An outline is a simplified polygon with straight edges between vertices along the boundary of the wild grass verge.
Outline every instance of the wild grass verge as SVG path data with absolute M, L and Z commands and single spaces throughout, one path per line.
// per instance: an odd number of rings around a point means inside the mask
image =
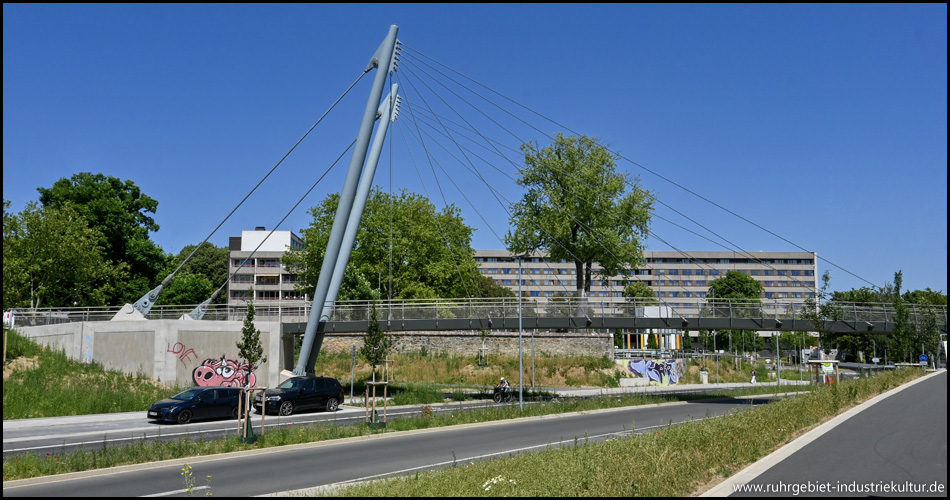
M 139 441 L 120 447 L 109 446 L 102 449 L 40 455 L 26 454 L 8 457 L 3 460 L 3 480 L 5 481 L 156 461 L 264 448 L 367 435 L 382 432 L 393 432 L 561 413 L 669 402 L 723 396 L 727 394 L 759 394 L 774 392 L 775 388 L 757 387 L 734 392 L 706 395 L 687 394 L 663 396 L 631 395 L 553 400 L 543 404 L 527 404 L 521 412 L 517 405 L 497 405 L 489 402 L 481 409 L 452 409 L 450 405 L 443 407 L 445 411 L 435 411 L 430 407 L 424 408 L 420 416 L 392 419 L 383 431 L 375 430 L 365 423 L 353 426 L 338 426 L 332 423 L 323 423 L 304 426 L 291 425 L 269 428 L 253 444 L 242 443 L 237 436 L 224 440 L 204 441 L 187 438 L 171 442 L 151 442 Z
M 808 429 L 852 406 L 922 375 L 923 371 L 916 369 L 890 372 L 873 377 L 850 380 L 837 385 L 816 387 L 812 392 L 720 418 L 689 422 L 645 434 L 598 443 L 585 443 L 474 463 L 460 464 L 436 471 L 356 485 L 332 491 L 333 496 L 379 497 L 412 496 L 540 496 L 630 496 L 675 497 L 695 495 L 702 488 L 731 475 L 789 442 Z
M 13 331 L 9 331 L 8 359 L 12 360 L 11 366 L 4 366 L 3 399 L 3 420 L 136 411 L 145 411 L 152 402 L 180 392 L 184 387 L 169 386 L 144 376 L 136 376 L 105 370 L 96 362 L 83 363 L 69 359 L 64 352 L 43 348 Z

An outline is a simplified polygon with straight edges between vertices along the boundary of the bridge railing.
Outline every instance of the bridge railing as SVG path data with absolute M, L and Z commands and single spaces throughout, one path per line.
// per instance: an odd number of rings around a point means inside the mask
M 737 318 L 788 320 L 814 320 L 817 306 L 809 301 L 712 299 L 692 304 L 675 303 L 644 299 L 608 301 L 604 298 L 542 297 L 491 298 L 376 301 L 375 306 L 379 320 L 482 318 L 507 318 L 604 317 Z M 79 307 L 71 308 L 14 309 L 15 326 L 33 326 L 88 321 L 109 321 L 122 309 L 118 307 Z M 833 319 L 850 322 L 893 322 L 897 311 L 892 303 L 864 303 L 826 302 L 821 305 L 825 310 L 833 310 Z M 285 322 L 307 322 L 312 306 L 302 301 L 257 301 L 255 305 L 256 319 Z M 373 304 L 367 301 L 340 301 L 334 305 L 330 321 L 365 321 Z M 203 317 L 205 321 L 244 320 L 247 306 L 211 305 Z M 939 324 L 947 324 L 947 307 L 907 304 L 908 322 L 919 323 L 929 314 L 933 314 Z M 147 319 L 178 319 L 192 312 L 197 305 L 181 306 L 158 306 L 151 309 Z

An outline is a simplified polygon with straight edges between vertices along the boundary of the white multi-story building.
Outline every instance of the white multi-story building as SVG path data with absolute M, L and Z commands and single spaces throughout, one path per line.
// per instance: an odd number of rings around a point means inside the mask
M 633 281 L 640 281 L 649 286 L 664 304 L 679 309 L 697 308 L 706 298 L 710 282 L 730 271 L 737 271 L 748 275 L 761 282 L 764 288 L 763 299 L 787 299 L 798 302 L 816 295 L 816 254 L 808 252 L 709 252 L 644 251 L 644 262 L 640 268 L 624 276 L 617 275 L 604 279 L 596 279 L 596 266 L 589 296 L 591 301 L 604 303 L 622 301 L 624 288 Z M 516 279 L 519 263 L 517 257 L 504 250 L 476 250 L 475 257 L 482 274 L 492 278 L 496 284 L 507 287 L 526 296 L 542 297 L 575 296 L 577 283 L 575 264 L 570 261 L 551 261 L 543 251 L 524 258 L 522 262 L 524 276 L 520 285 Z
M 288 249 L 303 249 L 303 243 L 297 235 L 290 231 L 269 231 L 262 227 L 258 227 L 254 230 L 245 230 L 240 237 L 231 237 L 229 243 L 229 273 L 234 273 L 228 285 L 228 303 L 232 305 L 244 305 L 250 298 L 253 289 L 255 304 L 266 306 L 269 302 L 293 305 L 305 305 L 308 297 L 295 290 L 297 275 L 287 271 L 281 263 L 281 258 Z
M 816 254 L 809 252 L 738 252 L 716 251 L 682 252 L 672 251 L 645 251 L 642 265 L 627 275 L 612 276 L 606 279 L 597 277 L 595 264 L 588 302 L 591 307 L 601 312 L 610 313 L 615 305 L 626 301 L 622 294 L 629 283 L 640 280 L 652 289 L 665 310 L 674 311 L 677 316 L 690 317 L 698 316 L 701 308 L 706 301 L 711 282 L 729 271 L 737 271 L 750 276 L 762 283 L 764 290 L 761 298 L 777 302 L 799 303 L 816 296 Z M 576 268 L 572 261 L 550 260 L 545 252 L 537 252 L 520 260 L 507 250 L 476 250 L 475 257 L 482 274 L 491 278 L 494 282 L 526 297 L 541 297 L 576 296 L 577 283 Z M 522 269 L 522 280 L 517 279 L 519 264 Z M 645 343 L 637 339 L 638 348 Z

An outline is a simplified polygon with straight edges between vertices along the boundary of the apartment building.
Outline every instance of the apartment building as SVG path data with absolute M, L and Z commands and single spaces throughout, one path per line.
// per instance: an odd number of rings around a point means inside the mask
M 654 291 L 661 305 L 656 307 L 646 307 L 639 314 L 650 316 L 673 316 L 696 317 L 707 298 L 710 282 L 731 271 L 737 271 L 750 276 L 762 283 L 764 290 L 761 298 L 781 303 L 798 303 L 816 296 L 817 257 L 812 252 L 709 252 L 645 251 L 643 264 L 629 274 L 596 279 L 592 282 L 588 301 L 590 306 L 599 313 L 610 314 L 616 310 L 613 306 L 624 303 L 623 291 L 632 281 L 642 281 Z M 491 278 L 494 282 L 526 297 L 541 297 L 576 296 L 577 279 L 575 264 L 571 261 L 552 260 L 542 251 L 520 259 L 506 250 L 476 250 L 475 257 L 481 273 Z M 624 335 L 624 348 L 646 349 L 648 333 L 658 334 L 659 348 L 664 349 L 678 349 L 682 347 L 681 331 L 664 330 L 655 332 L 637 331 Z M 518 279 L 519 265 L 522 271 L 522 280 Z M 759 332 L 764 336 L 772 335 L 767 332 Z M 595 263 L 593 278 L 598 269 Z
M 291 231 L 269 231 L 264 227 L 258 227 L 254 230 L 243 230 L 241 236 L 231 236 L 229 243 L 229 272 L 233 274 L 228 286 L 228 305 L 244 305 L 250 298 L 253 289 L 255 305 L 265 306 L 269 303 L 291 305 L 309 305 L 307 296 L 295 290 L 294 286 L 297 282 L 297 275 L 287 271 L 281 263 L 281 258 L 288 249 L 303 249 L 302 240 Z
M 697 314 L 707 295 L 710 282 L 730 271 L 742 272 L 761 282 L 764 288 L 763 299 L 773 299 L 783 302 L 799 302 L 816 296 L 816 254 L 809 252 L 748 252 L 708 251 L 688 252 L 666 251 L 645 251 L 645 261 L 640 268 L 627 275 L 593 280 L 589 296 L 592 306 L 606 308 L 612 303 L 622 302 L 625 286 L 634 281 L 642 281 L 652 289 L 663 304 L 688 315 L 693 311 Z M 522 259 L 523 278 L 519 284 L 517 277 L 519 262 L 516 256 L 505 250 L 476 250 L 475 257 L 482 274 L 524 296 L 539 297 L 575 296 L 577 283 L 576 269 L 572 261 L 554 261 L 548 258 L 546 253 L 538 252 Z

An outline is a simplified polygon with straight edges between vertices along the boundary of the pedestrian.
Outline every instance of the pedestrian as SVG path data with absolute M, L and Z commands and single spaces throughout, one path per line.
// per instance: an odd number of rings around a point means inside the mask
M 755 384 L 756 382 L 756 375 L 757 373 L 755 369 L 753 368 L 751 372 L 752 377 L 751 378 L 751 384 Z

